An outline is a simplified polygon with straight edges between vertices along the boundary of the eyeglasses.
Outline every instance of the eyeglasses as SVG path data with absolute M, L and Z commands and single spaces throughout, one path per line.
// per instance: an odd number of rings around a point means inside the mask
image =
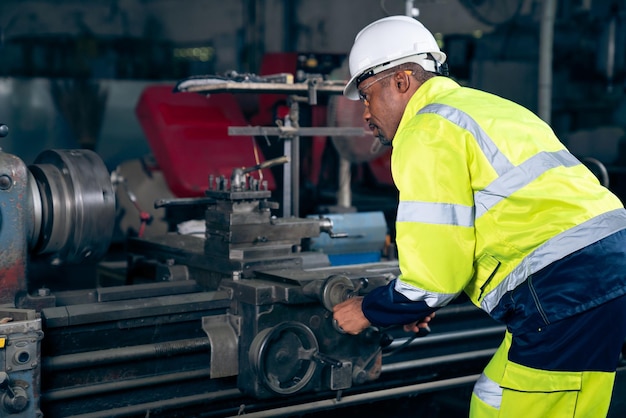
M 394 75 L 394 72 L 391 72 L 374 80 L 370 82 L 365 86 L 363 87 L 358 89 L 358 94 L 361 101 L 363 101 L 366 106 L 369 106 L 369 100 L 366 93 L 363 92 L 368 89 L 373 85 L 378 82 Z
M 368 89 L 373 85 L 378 82 L 386 78 L 393 76 L 396 72 L 391 72 L 372 81 L 365 86 L 359 89 L 358 88 L 358 93 L 360 100 L 364 102 L 365 105 L 369 107 L 369 100 L 366 93 L 362 92 Z M 414 71 L 410 70 L 404 70 L 404 74 L 405 73 L 410 76 L 414 74 Z
M 370 82 L 365 86 L 361 88 L 358 89 L 358 93 L 359 97 L 364 103 L 367 106 L 369 106 L 369 100 L 366 93 L 363 92 L 368 89 L 375 84 L 380 81 L 392 76 L 395 73 L 391 72 L 374 80 Z

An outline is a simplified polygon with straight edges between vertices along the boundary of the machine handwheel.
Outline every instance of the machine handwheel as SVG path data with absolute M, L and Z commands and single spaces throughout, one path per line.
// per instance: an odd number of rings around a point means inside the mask
M 322 303 L 326 309 L 332 312 L 335 305 L 339 304 L 349 298 L 351 294 L 355 291 L 355 287 L 351 280 L 348 277 L 340 275 L 334 275 L 327 278 L 322 289 Z
M 314 375 L 317 366 L 314 356 L 320 348 L 313 332 L 305 325 L 295 322 L 284 322 L 259 332 L 253 341 L 249 352 L 250 360 L 259 379 L 268 389 L 275 393 L 285 395 L 295 393 L 306 387 Z

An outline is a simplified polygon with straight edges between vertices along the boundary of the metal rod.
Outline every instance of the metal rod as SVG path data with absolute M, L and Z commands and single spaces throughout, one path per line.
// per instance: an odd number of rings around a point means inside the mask
M 299 135 L 300 136 L 356 136 L 371 135 L 371 132 L 366 131 L 362 128 L 356 127 L 299 127 L 274 127 L 252 126 L 245 126 L 239 127 L 231 125 L 228 129 L 228 136 L 247 136 L 251 135 L 258 136 L 277 136 L 282 137 Z
M 253 93 L 260 94 L 264 93 L 285 94 L 293 94 L 308 95 L 310 88 L 309 83 L 300 82 L 296 83 L 249 82 L 244 82 L 220 80 L 216 80 L 209 77 L 205 79 L 192 78 L 179 82 L 175 87 L 175 91 L 184 92 L 221 93 L 225 92 L 234 93 Z M 316 85 L 316 93 L 329 94 L 342 94 L 345 86 L 344 82 L 337 80 L 333 81 L 324 81 Z
M 293 416 L 306 412 L 320 411 L 352 406 L 404 396 L 414 396 L 418 394 L 467 385 L 473 383 L 478 379 L 479 375 L 472 375 L 432 382 L 411 385 L 395 388 L 386 389 L 341 397 L 340 399 L 334 398 L 279 408 L 256 412 L 245 412 L 245 417 L 249 418 Z
M 206 205 L 211 205 L 216 203 L 216 199 L 205 197 L 206 198 L 195 197 L 193 198 L 177 198 L 167 199 L 165 198 L 161 199 L 157 199 L 154 203 L 154 208 L 156 209 L 164 207 L 187 206 Z
M 245 168 L 242 171 L 243 173 L 247 173 L 263 169 L 272 167 L 278 165 L 287 163 L 290 159 L 285 155 L 262 162 L 254 166 Z
M 300 136 L 295 136 L 292 140 L 292 164 L 291 169 L 292 197 L 292 206 L 291 215 L 297 217 L 300 215 L 300 210 L 299 206 L 300 198 Z
M 504 335 L 506 328 L 505 326 L 493 326 L 493 327 L 464 331 L 460 331 L 429 335 L 428 338 L 417 338 L 407 346 L 410 347 L 421 345 L 426 345 L 444 342 L 449 343 L 455 340 L 467 339 L 471 338 L 484 337 L 492 335 L 500 334 Z M 387 350 L 392 350 L 398 346 L 403 344 L 408 338 L 401 338 L 393 341 L 387 348 Z
M 63 389 L 55 389 L 48 392 L 42 392 L 41 399 L 48 402 L 55 401 L 61 401 L 74 398 L 91 396 L 145 387 L 150 387 L 167 384 L 196 379 L 210 379 L 210 370 L 208 368 L 182 372 L 136 379 L 111 381 L 106 383 Z
M 292 140 L 291 157 L 292 166 L 291 167 L 291 178 L 292 200 L 292 209 L 290 215 L 298 217 L 299 215 L 300 187 L 300 134 L 293 136 Z M 299 118 L 299 105 L 298 101 L 292 98 L 290 106 L 290 115 L 291 125 L 298 131 L 300 131 Z
M 427 358 L 389 364 L 382 366 L 382 373 L 401 371 L 422 367 L 433 366 L 437 364 L 445 364 L 453 362 L 473 360 L 490 357 L 495 353 L 496 349 L 486 349 L 453 354 L 435 357 L 429 357 Z
M 165 410 L 175 407 L 179 409 L 182 407 L 206 403 L 210 401 L 217 401 L 237 398 L 241 396 L 241 392 L 237 389 L 228 389 L 217 392 L 213 392 L 181 397 L 177 397 L 160 401 L 150 402 L 102 411 L 98 411 L 84 414 L 69 416 L 65 418 L 106 418 L 115 417 L 119 418 L 125 416 L 134 416 L 140 413 L 146 413 L 152 410 Z
M 351 181 L 351 163 L 346 159 L 340 157 L 339 166 L 339 181 L 337 195 L 337 206 L 344 208 L 348 208 L 352 206 Z
M 206 338 L 198 338 L 194 339 L 187 339 L 154 344 L 139 345 L 135 346 L 63 355 L 52 357 L 47 357 L 43 359 L 43 367 L 46 371 L 67 370 L 97 366 L 107 364 L 150 359 L 167 355 L 186 354 L 210 349 L 210 341 Z
M 283 140 L 283 150 L 284 154 L 291 156 L 290 160 L 284 164 L 283 169 L 283 183 L 282 206 L 282 217 L 289 217 L 292 212 L 291 201 L 292 203 L 292 186 L 291 177 L 292 165 L 294 164 L 292 148 L 292 140 L 289 136 Z

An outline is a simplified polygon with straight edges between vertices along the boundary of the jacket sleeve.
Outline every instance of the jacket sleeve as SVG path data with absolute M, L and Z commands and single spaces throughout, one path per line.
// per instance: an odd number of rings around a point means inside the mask
M 363 298 L 362 309 L 365 316 L 373 325 L 385 327 L 388 326 L 409 324 L 422 319 L 436 310 L 429 307 L 426 303 L 421 301 L 415 302 L 408 299 L 406 297 L 394 290 L 395 280 L 386 285 L 374 289 Z
M 431 308 L 443 307 L 457 297 L 469 283 L 473 275 L 474 255 L 477 237 L 474 227 L 474 196 L 470 173 L 472 164 L 479 158 L 468 143 L 475 141 L 469 132 L 436 115 L 417 115 L 402 129 L 394 140 L 392 160 L 392 174 L 399 193 L 399 203 L 396 221 L 396 240 L 401 273 L 394 286 L 394 290 L 413 302 L 424 302 Z

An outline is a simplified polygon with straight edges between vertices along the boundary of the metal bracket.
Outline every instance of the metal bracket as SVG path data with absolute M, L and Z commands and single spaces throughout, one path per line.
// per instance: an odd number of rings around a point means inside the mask
M 229 136 L 246 136 L 250 135 L 261 136 L 277 136 L 283 138 L 292 138 L 296 136 L 302 136 L 306 137 L 313 136 L 361 136 L 368 133 L 361 127 L 302 127 L 284 126 L 274 127 L 252 126 L 246 126 L 238 127 L 232 126 L 227 128 Z
M 202 326 L 209 339 L 211 347 L 210 362 L 210 379 L 237 375 L 239 370 L 239 365 L 238 358 L 239 354 L 238 345 L 238 338 L 240 334 L 241 317 L 229 314 L 210 316 L 202 318 Z

